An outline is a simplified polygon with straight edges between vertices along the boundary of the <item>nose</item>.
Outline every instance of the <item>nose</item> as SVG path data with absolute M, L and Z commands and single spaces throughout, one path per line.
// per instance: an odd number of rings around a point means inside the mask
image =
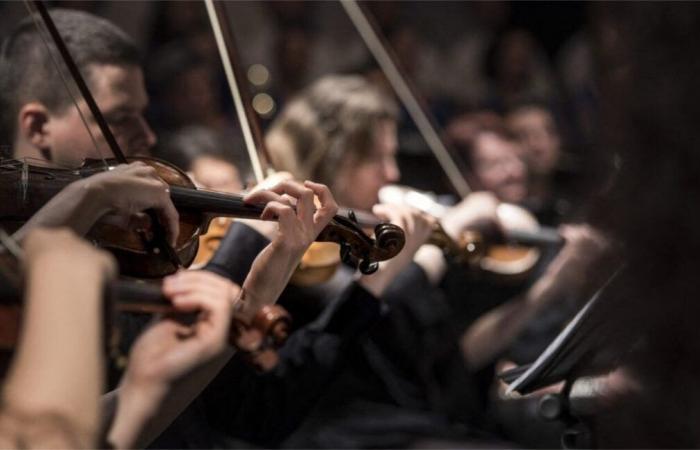
M 505 165 L 507 168 L 507 174 L 512 178 L 524 178 L 526 174 L 526 166 L 524 162 L 519 158 L 515 157 L 510 162 L 510 163 Z
M 150 126 L 147 120 L 142 117 L 140 121 L 146 147 L 149 151 L 156 145 L 157 141 L 157 137 L 155 133 Z
M 395 157 L 391 157 L 386 159 L 383 165 L 383 174 L 385 179 L 387 183 L 394 183 L 399 181 L 400 177 L 400 170 L 397 163 Z
M 152 148 L 157 144 L 157 137 L 145 118 L 141 117 L 133 124 L 127 146 L 128 156 L 150 156 Z

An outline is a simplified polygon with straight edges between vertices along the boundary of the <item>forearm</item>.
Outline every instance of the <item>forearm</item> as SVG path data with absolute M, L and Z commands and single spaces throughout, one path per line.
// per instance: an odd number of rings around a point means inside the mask
M 171 424 L 184 410 L 205 388 L 215 377 L 230 359 L 234 350 L 230 350 L 210 362 L 198 368 L 172 386 L 165 386 L 152 384 L 146 385 L 133 382 L 126 375 L 124 381 L 116 392 L 117 403 L 114 421 L 108 433 L 108 441 L 117 448 L 145 448 Z
M 289 281 L 301 258 L 303 252 L 289 249 L 277 242 L 273 242 L 260 252 L 253 263 L 250 271 L 243 284 L 246 300 L 240 313 L 246 320 L 251 320 L 262 306 L 275 303 Z
M 475 371 L 487 364 L 508 348 L 508 347 L 518 335 L 532 316 L 533 310 L 523 298 L 518 297 L 486 313 L 480 317 L 466 330 L 461 339 L 461 348 L 468 367 Z
M 19 348 L 5 386 L 3 400 L 6 406 L 30 415 L 57 415 L 76 428 L 81 435 L 88 434 L 92 437 L 96 434 L 99 408 L 98 400 L 104 378 L 101 360 L 102 312 L 99 299 L 102 295 L 102 269 L 90 264 L 73 265 L 70 270 L 60 270 L 68 266 L 64 258 L 53 255 L 33 261 L 27 274 L 27 299 Z
M 85 235 L 100 218 L 109 212 L 100 202 L 94 201 L 97 193 L 89 183 L 79 181 L 69 185 L 55 196 L 35 214 L 15 233 L 14 237 L 21 241 L 26 235 L 29 230 L 39 227 L 67 227 L 73 230 L 78 235 Z

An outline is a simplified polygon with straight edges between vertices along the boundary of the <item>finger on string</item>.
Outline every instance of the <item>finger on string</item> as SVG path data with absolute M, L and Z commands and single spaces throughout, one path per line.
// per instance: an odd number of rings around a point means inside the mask
M 316 209 L 314 202 L 314 196 L 313 191 L 294 181 L 290 180 L 286 180 L 274 186 L 271 190 L 279 194 L 287 194 L 297 199 L 296 205 L 297 207 L 297 215 L 303 222 L 311 223 Z
M 230 322 L 231 312 L 231 302 L 221 302 L 214 298 L 198 293 L 189 293 L 173 297 L 172 302 L 174 306 L 178 311 L 185 312 L 200 312 L 200 322 L 203 320 L 208 322 L 214 326 L 224 326 L 226 322 Z
M 298 202 L 296 198 L 288 194 L 282 194 L 278 200 L 281 203 L 294 207 L 296 206 Z
M 314 223 L 314 215 L 316 211 L 316 206 L 314 200 L 314 192 L 310 189 L 296 184 L 294 185 L 299 187 L 300 197 L 297 198 L 296 210 L 298 217 L 305 223 L 310 225 Z
M 320 206 L 315 213 L 316 222 L 326 224 L 338 213 L 338 206 L 329 188 L 325 185 L 306 180 L 303 185 L 311 190 L 319 200 Z
M 162 288 L 164 293 L 167 297 L 171 297 L 175 295 L 194 292 L 200 292 L 212 295 L 219 295 L 220 290 L 226 286 L 213 282 L 205 277 L 199 277 L 195 275 L 196 271 L 180 271 L 163 279 Z
M 289 206 L 276 201 L 270 201 L 265 207 L 260 217 L 263 220 L 275 220 L 280 221 L 284 218 L 296 217 L 296 215 L 292 208 Z
M 280 195 L 276 193 L 269 190 L 259 190 L 246 194 L 243 199 L 244 202 L 250 204 L 262 204 L 267 203 L 273 201 L 279 201 Z

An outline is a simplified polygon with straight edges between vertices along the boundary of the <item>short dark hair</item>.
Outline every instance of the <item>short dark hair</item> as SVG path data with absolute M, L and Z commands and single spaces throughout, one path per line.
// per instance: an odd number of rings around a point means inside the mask
M 3 43 L 0 55 L 0 106 L 2 113 L 0 123 L 2 136 L 11 140 L 15 138 L 14 122 L 22 105 L 30 101 L 39 101 L 54 113 L 60 111 L 71 103 L 71 98 L 36 27 L 32 17 L 28 17 L 21 21 Z M 135 44 L 127 34 L 109 21 L 85 12 L 66 9 L 52 9 L 51 15 L 73 58 L 90 84 L 90 66 L 94 64 L 139 65 L 141 61 L 139 52 Z

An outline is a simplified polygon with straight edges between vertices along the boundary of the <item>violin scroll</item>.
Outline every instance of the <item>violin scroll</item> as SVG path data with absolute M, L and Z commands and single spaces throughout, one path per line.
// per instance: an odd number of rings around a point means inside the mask
M 338 214 L 320 234 L 316 241 L 340 243 L 341 249 L 341 260 L 347 264 L 359 269 L 364 274 L 372 274 L 378 269 L 377 263 L 394 257 L 400 252 L 405 243 L 405 235 L 401 228 L 393 224 L 381 223 L 375 227 L 375 239 L 368 237 L 355 221 L 349 218 Z

